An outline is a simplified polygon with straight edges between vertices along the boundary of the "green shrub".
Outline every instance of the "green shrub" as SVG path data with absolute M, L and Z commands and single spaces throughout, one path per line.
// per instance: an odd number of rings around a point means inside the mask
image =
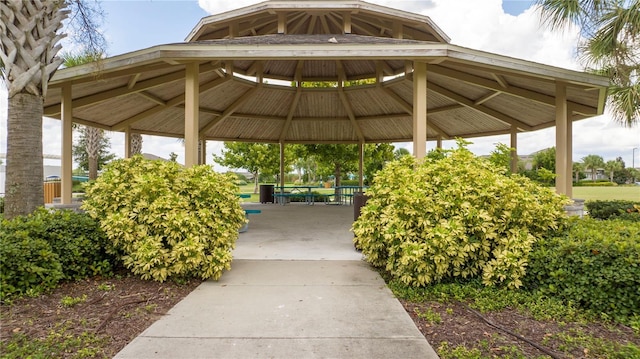
M 537 289 L 550 296 L 554 296 L 617 319 L 631 317 L 640 307 L 640 223 L 617 220 L 602 221 L 586 218 L 574 221 L 565 234 L 538 241 L 534 247 L 526 280 L 528 286 Z
M 3 230 L 11 232 L 24 231 L 31 239 L 41 239 L 46 241 L 57 256 L 63 270 L 63 279 L 74 280 L 96 275 L 104 275 L 111 272 L 114 257 L 106 253 L 107 237 L 99 227 L 99 223 L 87 215 L 67 210 L 57 211 L 51 211 L 40 208 L 30 215 L 19 217 L 6 223 Z
M 525 272 L 528 255 L 534 242 L 550 230 L 557 229 L 566 217 L 563 206 L 567 201 L 547 188 L 542 187 L 521 176 L 506 176 L 501 169 L 487 161 L 476 157 L 461 146 L 458 150 L 447 151 L 438 159 L 426 158 L 421 164 L 408 156 L 387 165 L 376 177 L 367 192 L 369 199 L 359 219 L 353 225 L 356 246 L 362 249 L 365 259 L 375 266 L 385 268 L 391 275 L 409 285 L 423 286 L 455 277 L 481 277 L 485 285 L 504 283 L 511 287 L 519 287 Z
M 0 213 L 4 213 L 4 204 L 5 202 L 4 197 L 0 197 Z
M 26 294 L 35 295 L 52 288 L 56 287 L 57 283 L 63 278 L 62 268 L 57 256 L 51 249 L 50 245 L 43 239 L 30 237 L 28 230 L 10 231 L 6 230 L 7 221 L 3 221 L 0 231 L 0 302 L 12 297 Z
M 218 174 L 209 166 L 199 166 L 185 168 L 174 162 L 144 160 L 140 155 L 133 158 L 114 161 L 109 164 L 102 175 L 95 182 L 88 184 L 83 207 L 93 217 L 100 220 L 101 226 L 113 244 L 111 251 L 121 258 L 125 266 L 143 278 L 163 281 L 172 276 L 181 277 L 219 278 L 223 270 L 230 269 L 231 253 L 238 235 L 238 229 L 246 222 L 244 212 L 240 206 L 234 176 Z
M 604 220 L 618 218 L 622 218 L 630 220 L 640 221 L 640 202 L 636 202 L 620 200 L 603 201 L 597 200 L 595 201 L 587 201 L 585 204 L 590 217 Z
M 340 183 L 341 186 L 359 186 L 359 180 L 341 180 Z

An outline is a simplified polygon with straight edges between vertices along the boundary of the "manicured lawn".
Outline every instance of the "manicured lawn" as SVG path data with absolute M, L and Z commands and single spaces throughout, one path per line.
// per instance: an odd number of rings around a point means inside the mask
M 640 186 L 617 186 L 613 187 L 573 187 L 573 198 L 588 200 L 625 200 L 640 201 Z

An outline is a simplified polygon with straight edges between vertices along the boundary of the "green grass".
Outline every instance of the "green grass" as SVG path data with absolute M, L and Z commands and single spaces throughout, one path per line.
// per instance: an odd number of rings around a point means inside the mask
M 588 200 L 625 200 L 640 201 L 640 186 L 626 186 L 604 187 L 573 187 L 573 198 Z

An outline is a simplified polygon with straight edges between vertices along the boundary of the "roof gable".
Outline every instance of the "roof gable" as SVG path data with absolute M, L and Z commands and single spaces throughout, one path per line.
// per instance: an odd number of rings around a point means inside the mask
M 449 38 L 429 17 L 356 0 L 346 1 L 339 0 L 327 1 L 268 1 L 254 5 L 202 18 L 186 39 L 187 42 L 273 34 L 318 35 L 323 34 L 348 34 L 445 43 L 450 42 Z

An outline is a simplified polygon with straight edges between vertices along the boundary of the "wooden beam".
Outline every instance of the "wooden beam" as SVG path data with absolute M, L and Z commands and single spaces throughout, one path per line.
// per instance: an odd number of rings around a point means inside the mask
M 184 78 L 185 74 L 184 70 L 180 70 L 172 73 L 145 80 L 137 83 L 130 89 L 128 85 L 104 91 L 94 94 L 82 97 L 74 100 L 74 106 L 76 109 L 95 104 L 118 97 L 138 92 L 179 80 Z M 52 105 L 44 108 L 44 116 L 52 116 L 60 113 L 60 105 Z
M 413 113 L 413 105 L 412 105 L 406 101 L 392 90 L 384 86 L 380 86 L 381 89 L 393 100 L 399 105 L 401 106 L 403 110 L 407 112 L 410 115 L 414 114 Z
M 352 32 L 352 23 L 351 14 L 349 13 L 344 13 L 343 16 L 343 33 L 346 34 L 351 34 Z
M 567 185 L 567 169 L 568 151 L 569 151 L 567 142 L 568 126 L 568 116 L 566 96 L 566 83 L 557 82 L 556 87 L 556 193 L 566 195 L 568 190 Z
M 433 123 L 433 121 L 428 121 L 427 126 L 427 127 L 432 129 L 433 130 L 437 133 L 438 133 L 439 137 L 440 138 L 444 137 L 445 139 L 450 140 L 451 138 L 451 136 L 440 127 Z M 431 115 L 431 113 L 432 112 L 428 111 L 428 115 Z
M 413 153 L 414 157 L 421 159 L 426 156 L 427 128 L 427 90 L 429 86 L 427 79 L 427 63 L 414 62 L 413 66 L 414 70 L 413 75 Z
M 186 69 L 185 86 L 185 92 L 184 96 L 185 104 L 184 120 L 185 124 L 185 134 L 184 138 L 185 144 L 185 167 L 189 168 L 198 164 L 198 145 L 199 133 L 198 129 L 199 119 L 199 63 L 192 63 L 187 65 Z
M 474 101 L 475 106 L 476 105 L 480 105 L 497 96 L 502 93 L 497 91 L 493 91 L 485 95 Z
M 339 83 L 338 89 L 338 93 L 346 112 L 353 127 L 360 141 L 364 142 L 365 138 L 361 129 L 356 120 L 356 118 L 350 103 L 344 92 L 343 88 Z
M 184 93 L 166 101 L 164 105 L 159 105 L 151 108 L 119 122 L 111 127 L 116 131 L 121 131 L 128 126 L 165 110 L 168 108 L 175 107 L 185 102 L 185 95 Z M 232 79 L 231 75 L 226 77 L 217 79 L 201 85 L 198 92 L 203 93 L 221 85 Z
M 524 123 L 498 111 L 485 106 L 486 105 L 475 105 L 473 101 L 459 94 L 433 83 L 429 82 L 428 86 L 432 90 L 464 106 L 484 114 L 509 125 L 514 125 L 524 130 L 531 131 L 531 126 Z
M 462 72 L 437 65 L 430 66 L 430 71 L 437 74 L 456 79 L 474 85 L 496 91 L 499 91 L 516 97 L 529 100 L 549 106 L 555 106 L 555 97 L 538 92 L 514 86 L 507 85 L 505 80 L 502 83 L 474 75 Z M 578 103 L 568 101 L 569 105 L 578 112 L 586 114 L 595 114 L 597 109 Z
M 517 147 L 518 149 L 517 138 L 518 130 L 516 126 L 511 126 L 510 139 L 510 146 L 512 150 L 510 154 L 510 169 L 511 173 L 517 173 L 518 167 L 518 156 Z
M 243 104 L 252 97 L 255 92 L 262 88 L 262 84 L 258 84 L 254 87 L 241 96 L 233 103 L 228 107 L 226 108 L 221 116 L 213 120 L 200 129 L 200 132 L 204 135 L 210 130 L 214 128 L 223 121 L 229 117 Z
M 131 77 L 128 82 L 127 88 L 132 89 L 135 85 L 140 77 L 141 77 L 141 73 L 137 73 L 132 76 Z
M 302 93 L 302 89 L 299 85 L 296 89 L 296 93 L 292 102 L 289 108 L 286 120 L 284 124 L 281 132 L 279 136 L 279 141 L 284 142 L 286 138 L 286 134 L 287 134 L 296 109 L 300 98 Z
M 159 105 L 165 106 L 166 105 L 166 101 L 150 93 L 145 91 L 140 91 L 142 92 L 138 92 L 137 94 L 146 99 Z
M 319 16 L 324 33 L 328 34 L 332 33 L 331 32 L 328 25 L 326 18 L 324 15 Z
M 73 129 L 72 125 L 73 121 L 72 86 L 69 84 L 62 88 L 61 110 L 62 130 L 61 173 L 61 204 L 72 204 L 72 186 L 73 164 L 72 148 L 73 144 Z
M 277 14 L 278 22 L 278 26 L 277 33 L 280 34 L 286 34 L 287 32 L 286 12 L 278 12 Z

